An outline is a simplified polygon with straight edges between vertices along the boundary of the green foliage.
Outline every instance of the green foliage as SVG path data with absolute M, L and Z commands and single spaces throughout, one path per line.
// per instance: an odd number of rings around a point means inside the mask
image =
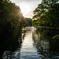
M 42 3 L 38 5 L 38 7 L 34 10 L 34 14 L 33 19 L 34 19 L 32 23 L 36 25 L 37 27 L 39 23 L 39 26 L 43 26 L 54 27 L 59 27 L 59 22 L 58 24 L 59 20 L 57 19 L 59 19 L 58 15 L 59 17 L 59 11 L 58 6 L 59 8 L 59 3 L 57 3 L 58 0 L 57 1 L 53 0 L 55 1 L 50 0 L 52 1 L 48 0 L 50 1 L 46 0 L 42 0 Z M 35 18 L 37 21 L 35 23 Z
M 59 0 L 42 0 L 42 3 L 50 4 L 51 2 L 53 4 L 58 2 Z
M 22 25 L 22 22 L 21 22 L 23 18 L 22 19 L 23 16 L 20 9 L 19 6 L 16 5 L 15 3 L 13 3 L 10 0 L 0 0 L 0 47 L 1 48 L 0 51 L 3 51 L 11 48 L 12 49 L 13 48 L 14 49 L 15 47 L 17 47 L 18 44 L 18 37 L 21 35 L 21 33 L 22 32 L 21 29 L 23 28 L 20 26 L 20 24 Z M 20 33 L 18 34 L 18 32 Z M 20 20 L 21 20 L 21 21 Z M 20 32 L 19 31 L 20 31 Z M 14 47 L 13 47 L 14 46 Z
M 29 18 L 24 18 L 21 12 L 21 9 L 18 7 L 20 6 L 18 6 L 14 3 L 13 3 L 9 0 L 0 0 L 0 51 L 9 50 L 10 50 L 14 51 L 19 44 L 18 41 L 19 36 L 20 38 L 20 44 L 22 42 L 21 38 L 22 30 L 22 25 L 23 27 L 27 26 L 31 26 L 32 24 L 32 20 Z M 2 53 L 1 51 L 0 55 Z
M 59 35 L 56 35 L 51 38 L 53 39 L 59 39 Z
M 25 18 L 24 23 L 26 26 L 32 26 L 32 19 L 30 18 Z
M 23 25 L 24 29 L 26 26 L 24 23 Z
M 42 16 L 42 14 L 46 13 L 46 5 L 42 4 L 39 4 L 37 8 L 33 11 L 34 14 L 33 19 L 37 19 L 36 20 L 40 17 Z

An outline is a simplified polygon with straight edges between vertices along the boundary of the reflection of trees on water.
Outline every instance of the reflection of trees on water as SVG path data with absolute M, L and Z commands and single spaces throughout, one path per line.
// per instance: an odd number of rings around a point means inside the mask
M 53 59 L 54 58 L 58 58 L 59 52 L 59 43 L 58 45 L 59 41 L 59 40 L 54 39 L 53 41 L 52 37 L 57 34 L 58 34 L 58 31 L 52 30 L 48 31 L 50 30 L 36 30 L 36 31 L 33 35 L 34 45 L 37 49 L 38 54 L 43 56 L 40 57 L 43 59 L 43 58 L 46 59 L 48 58 Z
M 3 55 L 3 59 L 20 59 L 20 52 L 18 51 L 13 52 L 9 51 L 5 51 Z
M 2 57 L 2 59 L 20 59 L 20 52 L 22 41 L 25 35 L 25 31 L 24 30 L 22 34 L 24 35 L 18 35 L 18 37 L 16 38 L 18 38 L 16 42 L 15 43 L 16 46 L 13 47 L 13 50 L 8 50 L 4 51 L 4 53 Z M 22 32 L 22 31 L 21 30 L 21 32 Z
M 4 51 L 3 55 L 2 55 L 2 59 L 20 59 L 20 48 L 21 48 L 21 41 L 19 41 L 19 44 L 17 44 L 17 46 L 14 46 L 13 50 L 6 50 L 6 51 Z M 18 43 L 18 42 L 17 43 Z

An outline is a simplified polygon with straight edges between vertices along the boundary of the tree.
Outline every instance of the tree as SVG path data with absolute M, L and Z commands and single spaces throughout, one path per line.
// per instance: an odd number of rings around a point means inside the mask
M 59 11 L 58 6 L 59 8 L 59 2 L 58 4 L 56 4 L 52 6 L 51 10 L 50 10 L 41 16 L 37 21 L 39 20 L 40 23 L 38 24 L 45 26 L 50 26 L 55 27 L 59 27 L 58 25 L 59 25 L 58 21 L 59 22 L 58 18 L 59 19 L 58 15 L 59 16 L 58 12 L 59 13 L 58 9 Z
M 59 0 L 42 0 L 41 4 L 38 4 L 38 6 L 33 12 L 34 14 L 33 19 L 36 19 L 40 17 L 44 14 L 49 10 L 50 10 L 52 6 L 58 2 Z
M 33 11 L 34 14 L 33 19 L 37 18 L 36 19 L 40 17 L 45 13 L 46 13 L 46 9 L 45 8 L 47 7 L 42 4 L 39 4 L 37 8 Z
M 47 26 L 45 25 L 52 26 L 56 26 L 57 22 L 56 18 L 58 17 L 53 16 L 57 14 L 55 13 L 58 13 L 58 9 L 56 8 L 58 8 L 58 2 L 57 4 L 58 0 L 42 0 L 41 5 L 40 3 L 36 9 L 35 9 L 33 13 L 34 13 L 33 19 L 35 19 L 40 22 L 37 22 L 42 25 L 43 25 Z M 55 10 L 57 9 L 57 11 Z M 57 6 L 56 7 L 56 5 L 57 5 Z M 55 18 L 54 19 L 54 17 L 55 17 Z M 55 25 L 55 23 L 56 23 L 56 24 Z
M 1 4 L 0 7 L 0 49 L 1 47 L 0 51 L 1 51 L 0 55 L 3 54 L 3 51 L 9 49 L 9 51 L 11 47 L 11 50 L 14 49 L 14 51 L 17 46 L 18 44 L 18 38 L 21 34 L 21 29 L 23 28 L 19 25 L 23 23 L 21 22 L 23 18 L 23 16 L 21 12 L 21 9 L 18 7 L 20 6 L 18 6 L 14 3 L 13 3 L 9 0 L 1 0 L 0 3 Z
M 44 3 L 49 4 L 54 4 L 58 2 L 59 0 L 41 0 L 43 1 L 40 3 L 46 4 Z

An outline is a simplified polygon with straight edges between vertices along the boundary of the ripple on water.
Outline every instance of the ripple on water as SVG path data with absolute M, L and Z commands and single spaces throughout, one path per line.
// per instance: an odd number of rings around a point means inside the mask
M 31 32 L 26 32 L 26 34 L 24 38 L 24 40 L 22 44 L 22 47 L 20 53 L 20 59 L 40 59 L 39 55 L 37 53 L 37 49 L 33 47 L 33 41 L 32 36 L 32 32 L 30 31 Z

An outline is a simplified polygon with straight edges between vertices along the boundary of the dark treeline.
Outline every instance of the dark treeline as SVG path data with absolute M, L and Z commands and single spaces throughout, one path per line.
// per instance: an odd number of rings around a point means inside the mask
M 30 18 L 25 18 L 25 25 L 28 26 L 32 26 L 32 19 Z
M 10 2 L 12 1 L 6 0 L 1 0 L 0 3 L 0 57 L 2 55 L 5 50 L 11 50 L 15 49 L 18 44 L 19 44 L 17 40 L 16 41 L 18 30 L 21 30 L 21 26 L 19 27 L 20 24 L 19 24 L 21 20 L 20 18 L 24 17 L 22 16 L 21 11 L 19 7 L 15 5 L 15 3 Z M 20 33 L 20 35 L 21 35 L 21 34 Z
M 59 7 L 58 9 L 59 5 L 58 1 L 59 1 L 59 0 L 46 0 L 42 0 L 41 4 L 39 4 L 37 8 L 32 12 L 34 13 L 33 20 L 34 18 L 33 22 L 33 26 L 39 26 L 52 27 L 59 27 Z
M 26 24 L 26 26 L 28 26 L 28 24 L 25 21 L 29 22 L 30 21 L 30 24 L 29 25 L 31 24 L 31 19 L 30 20 L 28 19 L 28 21 L 27 21 L 27 19 L 23 17 L 22 13 L 21 13 L 21 9 L 19 8 L 19 6 L 17 6 L 15 3 L 13 3 L 10 0 L 0 0 L 0 57 L 4 53 L 5 50 L 11 50 L 11 51 L 14 51 L 17 47 L 19 45 L 18 38 L 20 38 L 19 40 L 20 40 L 20 43 L 21 43 L 21 33 L 22 33 L 22 27 L 24 24 Z M 25 20 L 26 19 L 26 20 Z

